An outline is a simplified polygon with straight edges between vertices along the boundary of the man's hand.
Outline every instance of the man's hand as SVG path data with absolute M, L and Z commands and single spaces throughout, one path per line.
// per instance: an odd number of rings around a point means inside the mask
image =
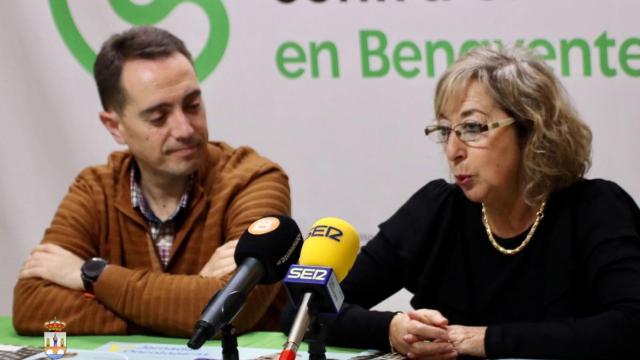
M 55 244 L 42 244 L 34 248 L 27 259 L 23 264 L 19 273 L 19 278 L 28 278 L 35 277 L 47 280 L 57 284 L 63 287 L 75 290 L 84 290 L 81 275 L 81 268 L 84 262 L 81 258 L 67 250 Z
M 227 242 L 218 248 L 216 250 L 208 262 L 203 267 L 199 274 L 204 277 L 215 277 L 219 278 L 229 274 L 237 268 L 234 258 L 234 254 L 238 240 L 236 239 Z
M 457 352 L 460 354 L 470 355 L 483 358 L 486 356 L 485 351 L 484 340 L 487 327 L 475 327 L 456 325 L 452 325 L 448 327 L 449 337 Z
M 412 359 L 454 359 L 457 355 L 452 345 L 448 342 L 449 338 L 447 331 L 448 320 L 441 315 L 437 310 L 421 309 L 404 314 L 397 314 L 392 320 L 389 328 L 390 342 L 394 349 Z

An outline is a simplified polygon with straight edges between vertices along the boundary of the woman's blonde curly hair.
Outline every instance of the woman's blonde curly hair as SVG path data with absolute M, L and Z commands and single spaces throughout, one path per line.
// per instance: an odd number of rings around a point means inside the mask
M 461 57 L 443 74 L 437 85 L 434 106 L 436 118 L 452 105 L 460 103 L 470 81 L 475 80 L 482 84 L 490 97 L 501 107 L 503 111 L 516 120 L 515 124 L 522 151 L 522 165 L 521 172 L 523 180 L 522 188 L 525 201 L 532 205 L 540 203 L 552 192 L 568 186 L 584 176 L 591 164 L 591 146 L 592 134 L 589 128 L 580 118 L 570 102 L 565 89 L 549 67 L 541 60 L 528 50 L 515 48 L 494 49 L 490 48 L 476 48 Z

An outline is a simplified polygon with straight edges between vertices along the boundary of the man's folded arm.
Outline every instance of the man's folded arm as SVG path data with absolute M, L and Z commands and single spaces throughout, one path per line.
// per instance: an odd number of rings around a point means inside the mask
M 127 322 L 95 299 L 83 296 L 83 292 L 64 288 L 58 285 L 39 278 L 28 278 L 19 280 L 14 289 L 13 320 L 14 327 L 20 335 L 40 335 L 45 331 L 44 322 L 56 318 L 66 323 L 66 331 L 72 334 L 127 334 L 128 327 Z
M 216 278 L 205 278 L 198 275 L 183 275 L 152 272 L 148 270 L 134 270 L 115 265 L 108 265 L 94 285 L 96 299 L 119 315 L 140 327 L 152 330 L 166 335 L 188 337 L 193 333 L 193 327 L 202 310 L 213 294 L 224 286 L 224 281 Z
M 14 327 L 19 334 L 41 334 L 44 330 L 44 322 L 56 318 L 66 323 L 66 331 L 73 334 L 125 334 L 128 330 L 127 322 L 95 299 L 83 296 L 83 291 L 68 289 L 41 277 L 26 277 L 21 276 L 14 289 L 13 318 Z M 86 259 L 97 255 L 97 233 L 96 208 L 90 194 L 89 170 L 85 170 L 74 182 L 57 210 L 50 226 L 46 231 L 42 243 L 58 245 L 70 251 L 82 259 Z

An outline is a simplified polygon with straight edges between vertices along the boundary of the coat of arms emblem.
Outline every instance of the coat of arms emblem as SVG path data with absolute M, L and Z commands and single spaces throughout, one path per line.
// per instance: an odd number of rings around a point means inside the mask
M 57 359 L 62 358 L 65 354 L 67 349 L 66 334 L 64 331 L 66 324 L 62 321 L 55 319 L 45 323 L 44 326 L 48 330 L 44 332 L 44 352 L 46 356 L 52 359 Z

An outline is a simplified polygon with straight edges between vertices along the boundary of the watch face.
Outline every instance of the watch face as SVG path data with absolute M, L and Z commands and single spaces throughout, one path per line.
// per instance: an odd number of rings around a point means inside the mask
M 85 263 L 82 268 L 82 271 L 86 276 L 95 281 L 102 271 L 107 264 L 105 260 L 100 258 L 93 258 Z

